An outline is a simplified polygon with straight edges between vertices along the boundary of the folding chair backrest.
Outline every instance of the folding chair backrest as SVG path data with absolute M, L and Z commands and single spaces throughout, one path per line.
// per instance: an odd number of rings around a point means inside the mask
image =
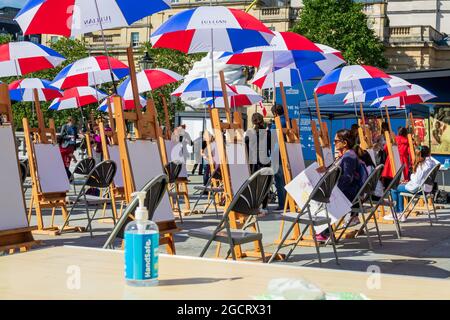
M 78 162 L 78 163 L 75 168 L 73 173 L 75 174 L 84 175 L 89 175 L 89 174 L 94 168 L 96 164 L 96 162 L 94 158 L 87 158 Z
M 374 194 L 375 191 L 378 183 L 380 179 L 384 166 L 385 165 L 381 164 L 376 167 L 371 173 L 363 185 L 358 192 L 353 201 L 355 204 L 358 200 Z
M 234 211 L 246 215 L 256 215 L 260 213 L 259 208 L 270 190 L 273 180 L 273 170 L 270 168 L 262 168 L 251 176 L 240 188 L 235 195 L 226 212 Z
M 385 190 L 385 192 L 384 196 L 391 190 L 397 189 L 400 183 L 401 177 L 402 177 L 402 173 L 404 168 L 404 163 L 399 169 L 391 182 Z M 382 198 L 384 198 L 383 196 Z
M 424 184 L 429 185 L 433 185 L 435 181 L 441 165 L 440 164 L 436 164 L 430 172 L 429 172 L 424 181 Z
M 90 172 L 85 184 L 90 187 L 95 188 L 105 188 L 109 187 L 112 183 L 117 170 L 117 167 L 114 161 L 109 160 L 105 160 L 94 167 L 94 169 Z
M 149 181 L 140 191 L 146 193 L 146 198 L 144 203 L 148 210 L 149 216 L 149 220 L 152 220 L 153 216 L 167 189 L 167 185 L 169 180 L 167 175 L 162 174 Z M 128 205 L 126 209 L 117 223 L 107 240 L 103 248 L 107 248 L 111 247 L 116 237 L 124 238 L 124 231 L 126 224 L 132 220 L 130 216 L 133 215 L 139 203 L 139 200 L 136 196 Z
M 341 168 L 338 166 L 332 166 L 322 177 L 314 188 L 310 195 L 310 199 L 322 203 L 329 203 L 332 192 L 335 186 L 336 186 L 341 175 Z
M 177 178 L 178 178 L 182 169 L 182 162 L 178 160 L 174 160 L 166 164 L 164 167 L 169 179 L 169 183 L 175 183 Z

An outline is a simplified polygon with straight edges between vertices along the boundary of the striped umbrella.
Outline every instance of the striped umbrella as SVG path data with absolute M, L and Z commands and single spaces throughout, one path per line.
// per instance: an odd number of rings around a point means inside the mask
M 65 58 L 57 52 L 43 45 L 25 41 L 20 42 L 11 42 L 6 44 L 0 45 L 0 77 L 21 76 L 26 74 L 56 67 L 66 60 Z
M 77 88 L 72 88 L 64 91 L 63 96 L 55 99 L 52 103 L 49 108 L 51 110 L 62 110 L 78 108 L 90 104 L 95 103 L 107 97 L 107 95 L 101 91 L 95 89 L 91 87 L 79 87 Z
M 112 112 L 114 112 L 114 106 L 113 97 L 106 97 L 100 105 L 97 110 L 104 112 L 108 112 L 108 99 L 109 99 Z M 134 100 L 133 98 L 129 98 L 127 99 L 122 99 L 122 106 L 124 110 L 134 110 Z M 141 95 L 140 98 L 140 103 L 142 108 L 146 106 L 146 101 Z
M 18 14 L 15 19 L 23 31 L 24 35 L 33 34 L 54 34 L 69 37 L 96 31 L 120 27 L 129 26 L 135 22 L 154 13 L 170 8 L 170 0 L 141 0 L 137 1 L 115 0 L 29 0 Z
M 183 11 L 176 14 L 170 18 L 164 23 L 152 34 L 151 39 L 154 48 L 168 48 L 188 53 L 217 51 L 234 52 L 245 49 L 250 47 L 268 45 L 273 36 L 273 32 L 257 19 L 241 10 L 223 7 L 224 6 L 202 6 L 196 8 Z
M 114 81 L 116 81 L 128 75 L 129 73 L 129 69 L 127 65 L 117 59 L 105 56 L 96 56 L 94 57 L 89 57 L 81 59 L 65 67 L 54 79 L 52 85 L 61 89 L 67 89 L 75 87 L 90 86 L 94 86 L 113 81 L 111 78 L 111 72 L 114 77 Z
M 39 101 L 49 101 L 62 96 L 62 92 L 57 88 L 51 85 L 50 81 L 36 78 L 26 78 L 21 80 L 17 80 L 8 85 L 11 100 L 18 101 L 31 102 L 35 102 L 34 90 L 37 89 L 38 97 Z
M 183 79 L 183 77 L 177 73 L 167 69 L 150 69 L 139 72 L 137 75 L 137 79 L 138 89 L 139 93 L 142 93 L 154 90 L 165 85 L 172 83 L 177 82 Z M 128 77 L 118 88 L 118 94 L 121 96 L 132 96 L 132 89 L 131 82 Z
M 196 78 L 185 82 L 180 85 L 171 95 L 183 98 L 203 98 L 222 97 L 222 88 L 220 84 L 220 80 L 216 78 L 213 85 L 213 81 L 209 78 Z M 231 86 L 227 85 L 227 93 L 229 96 L 237 94 Z M 214 95 L 212 94 L 214 90 Z
M 436 98 L 436 96 L 427 90 L 422 87 L 418 85 L 413 84 L 410 89 L 388 96 L 382 97 L 375 100 L 372 104 L 372 106 L 381 107 L 390 107 L 394 106 L 398 108 L 404 108 L 406 105 L 423 103 L 432 99 Z
M 412 84 L 405 80 L 395 76 L 391 76 L 392 78 L 388 81 L 387 85 L 377 88 L 371 89 L 365 92 L 359 91 L 352 93 L 347 94 L 344 99 L 344 103 L 349 104 L 355 102 L 359 103 L 362 102 L 374 101 L 378 98 L 388 96 L 407 90 L 411 88 Z
M 263 97 L 249 87 L 244 85 L 234 86 L 230 85 L 230 89 L 231 89 L 236 93 L 228 97 L 230 107 L 233 108 L 245 106 L 250 106 L 258 103 L 263 101 Z M 215 106 L 219 108 L 225 108 L 224 98 L 222 97 L 215 97 Z M 206 102 L 207 105 L 213 105 L 213 99 L 211 99 Z
M 320 80 L 315 89 L 316 94 L 338 94 L 351 92 L 364 91 L 379 87 L 385 86 L 392 77 L 375 67 L 360 65 L 350 65 L 335 70 L 326 75 Z
M 227 64 L 234 64 L 258 67 L 271 65 L 275 68 L 282 67 L 292 64 L 298 66 L 325 59 L 324 54 L 320 47 L 305 37 L 293 32 L 274 32 L 275 35 L 268 46 L 264 46 L 248 48 L 234 53 L 227 52 L 223 54 L 221 58 L 225 59 Z

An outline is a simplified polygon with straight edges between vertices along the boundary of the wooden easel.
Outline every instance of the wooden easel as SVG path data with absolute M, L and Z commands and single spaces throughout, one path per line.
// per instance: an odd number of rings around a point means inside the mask
M 211 109 L 211 120 L 218 152 L 219 153 L 221 173 L 224 187 L 224 192 L 226 199 L 225 210 L 230 204 L 234 195 L 234 191 L 232 186 L 231 173 L 226 148 L 226 144 L 223 133 L 226 130 L 229 144 L 239 143 L 243 143 L 243 137 L 244 133 L 242 117 L 240 113 L 236 111 L 232 116 L 228 99 L 225 80 L 223 71 L 219 71 L 222 88 L 226 115 L 226 122 L 222 122 L 220 118 L 219 109 L 215 108 Z M 235 252 L 238 259 L 249 257 L 261 258 L 261 249 L 256 241 L 254 244 L 254 250 L 243 252 L 241 247 L 238 245 L 234 247 Z M 230 227 L 233 229 L 239 229 L 243 227 L 245 222 L 243 217 L 237 212 L 231 212 L 229 216 L 230 220 Z M 220 245 L 217 246 L 216 257 L 220 256 Z M 270 257 L 272 254 L 265 253 L 266 257 Z
M 130 71 L 130 79 L 132 86 L 135 105 L 135 110 L 124 112 L 122 106 L 122 102 L 121 98 L 117 96 L 113 97 L 115 120 L 115 126 L 120 155 L 124 184 L 125 202 L 130 203 L 132 199 L 131 194 L 137 190 L 127 142 L 129 141 L 129 134 L 126 127 L 126 121 L 133 123 L 135 140 L 152 141 L 158 142 L 158 135 L 161 134 L 157 119 L 157 114 L 152 100 L 147 100 L 147 110 L 143 112 L 139 109 L 140 103 L 137 86 L 135 67 L 132 48 L 128 48 L 127 52 Z M 175 254 L 175 244 L 173 234 L 179 230 L 174 220 L 157 222 L 160 234 L 160 244 L 166 244 L 166 249 L 169 254 Z M 163 173 L 164 171 L 162 164 L 162 153 L 159 147 L 160 164 Z M 148 164 L 151 165 L 159 165 L 157 164 Z
M 30 227 L 27 220 L 25 200 L 22 187 L 19 180 L 18 182 L 21 195 L 22 202 L 16 204 L 22 208 L 23 212 L 5 212 L 1 215 L 8 215 L 12 214 L 16 216 L 23 215 L 22 227 L 7 228 L 0 230 L 0 252 L 6 252 L 11 254 L 18 250 L 21 252 L 30 250 L 31 247 L 40 243 L 39 241 L 35 241 L 31 232 L 37 228 L 35 227 Z M 11 130 L 11 137 L 14 148 L 15 156 L 17 163 L 17 180 L 20 176 L 19 167 L 19 160 L 17 154 L 17 149 L 11 104 L 9 96 L 8 86 L 5 84 L 0 84 L 0 128 L 8 130 Z M 12 183 L 12 181 L 3 181 L 3 183 Z M 12 150 L 2 150 L 2 152 L 7 152 Z
M 165 135 L 160 134 L 161 130 L 157 131 L 162 157 L 163 165 L 167 165 L 169 162 L 169 155 L 167 151 L 166 142 L 170 142 L 171 136 L 171 127 L 170 123 L 169 112 L 167 102 L 164 96 L 160 95 L 163 104 L 165 119 Z M 189 181 L 187 177 L 178 177 L 175 183 L 175 188 L 177 195 L 184 198 L 184 211 L 179 213 L 181 215 L 190 213 L 190 202 L 188 189 L 188 185 Z M 175 208 L 174 204 L 172 208 Z
M 360 103 L 360 110 L 361 118 L 359 121 L 359 125 L 358 132 L 360 140 L 360 147 L 364 150 L 368 150 L 373 148 L 372 132 L 365 120 L 366 120 L 365 117 L 362 103 Z

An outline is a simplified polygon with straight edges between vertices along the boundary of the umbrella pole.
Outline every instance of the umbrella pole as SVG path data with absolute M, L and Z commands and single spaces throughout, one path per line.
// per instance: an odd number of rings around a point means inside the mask
M 356 104 L 355 97 L 353 82 L 353 80 L 351 80 L 352 90 L 353 102 L 354 108 L 356 119 L 357 122 L 358 120 L 358 116 Z
M 112 69 L 109 53 L 107 48 L 103 25 L 99 9 L 98 5 L 97 0 L 94 0 L 95 5 L 101 31 L 102 40 L 106 56 L 107 56 L 108 67 L 109 67 L 111 78 L 114 87 L 114 91 L 116 95 L 117 93 L 117 87 L 116 83 L 114 79 L 114 75 Z
M 304 96 L 305 100 L 305 103 L 308 109 L 309 109 L 309 104 L 308 99 L 304 85 L 300 70 L 299 69 L 295 69 L 297 70 L 300 82 Z M 301 101 L 299 100 L 300 105 L 299 108 L 299 124 L 300 122 L 300 117 Z
M 33 89 L 34 101 L 38 125 L 38 132 L 39 138 L 41 143 L 47 143 L 47 140 L 45 130 L 45 124 L 43 114 L 40 105 L 38 90 L 37 89 Z

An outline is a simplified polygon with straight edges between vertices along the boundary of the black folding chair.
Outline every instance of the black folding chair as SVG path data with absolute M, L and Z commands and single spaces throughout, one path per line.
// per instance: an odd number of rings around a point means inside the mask
M 420 187 L 415 193 L 405 192 L 400 193 L 400 196 L 410 198 L 410 200 L 404 209 L 403 213 L 401 215 L 402 217 L 406 213 L 406 219 L 414 209 L 418 203 L 420 199 L 423 199 L 425 203 L 430 224 L 432 226 L 432 221 L 431 214 L 428 202 L 429 199 L 431 199 L 431 203 L 436 220 L 438 219 L 434 202 L 434 196 L 432 191 L 428 192 L 425 191 L 425 185 L 433 186 L 440 168 L 440 164 L 436 164 L 428 174 L 427 174 Z M 409 207 L 413 204 L 412 208 L 408 211 Z
M 364 203 L 362 211 L 368 214 L 363 224 L 358 231 L 357 234 L 358 235 L 363 233 L 363 229 L 367 230 L 367 225 L 369 221 L 373 218 L 376 226 L 379 238 L 380 244 L 381 246 L 381 240 L 377 222 L 376 217 L 376 212 L 380 206 L 389 207 L 394 220 L 396 229 L 397 236 L 400 240 L 401 236 L 401 230 L 398 218 L 395 212 L 393 205 L 394 202 L 391 194 L 391 190 L 397 189 L 400 183 L 404 167 L 403 164 L 399 169 L 390 183 L 385 189 L 381 197 L 377 200 L 373 200 L 373 196 L 367 198 L 368 202 Z
M 219 217 L 217 208 L 217 204 L 215 200 L 216 196 L 224 192 L 223 186 L 215 187 L 213 185 L 213 181 L 221 180 L 221 174 L 220 167 L 219 165 L 210 176 L 205 186 L 201 185 L 202 186 L 194 186 L 194 191 L 195 189 L 194 195 L 199 195 L 191 211 L 193 213 L 199 202 L 202 199 L 203 195 L 208 194 L 209 200 L 203 212 L 207 213 L 206 212 L 213 202 L 217 219 Z
M 74 169 L 74 170 L 69 180 L 71 184 L 72 184 L 74 189 L 74 193 L 76 193 L 76 187 L 77 185 L 81 186 L 85 183 L 87 178 L 90 173 L 94 168 L 96 164 L 96 163 L 95 159 L 91 158 L 86 158 L 79 161 Z M 81 175 L 81 178 L 76 177 Z
M 68 225 L 71 215 L 78 203 L 83 203 L 86 211 L 86 218 L 82 218 L 72 219 L 71 221 L 89 220 L 86 229 L 89 229 L 91 237 L 93 236 L 91 224 L 93 220 L 105 219 L 103 217 L 95 219 L 95 215 L 99 207 L 104 205 L 110 203 L 113 214 L 112 217 L 115 225 L 114 208 L 115 204 L 112 198 L 102 197 L 88 194 L 88 189 L 93 188 L 104 189 L 109 188 L 113 181 L 117 168 L 116 163 L 110 160 L 106 160 L 98 164 L 94 168 L 89 174 L 78 195 L 76 196 L 69 196 L 68 201 L 73 204 L 61 230 L 62 233 L 66 225 Z M 91 218 L 89 211 L 89 207 L 95 207 L 95 210 Z
M 176 183 L 180 173 L 181 173 L 182 167 L 182 162 L 177 160 L 173 161 L 172 161 L 165 165 L 165 170 L 167 175 L 169 179 L 169 185 L 168 183 L 169 189 L 168 194 L 172 204 L 172 207 L 176 205 L 176 210 L 178 211 L 181 223 L 183 223 L 182 213 L 181 210 L 179 200 L 179 195 L 178 195 Z
M 270 168 L 263 168 L 252 175 L 240 188 L 236 193 L 217 227 L 213 229 L 207 228 L 192 229 L 188 231 L 189 236 L 209 240 L 201 252 L 200 257 L 204 256 L 213 241 L 229 244 L 230 248 L 226 258 L 231 254 L 233 259 L 236 261 L 235 246 L 251 242 L 257 241 L 261 249 L 261 253 L 262 261 L 265 262 L 265 257 L 261 234 L 256 216 L 260 213 L 260 208 L 269 191 L 273 181 L 273 170 Z M 247 217 L 246 222 L 243 229 L 231 230 L 229 216 L 232 211 Z M 245 231 L 245 228 L 253 224 L 256 228 L 256 232 Z
M 379 165 L 374 169 L 368 177 L 366 181 L 360 189 L 352 202 L 352 208 L 351 213 L 355 213 L 361 216 L 363 220 L 363 225 L 365 228 L 365 232 L 367 237 L 369 248 L 372 249 L 371 238 L 370 240 L 369 229 L 367 225 L 365 215 L 371 213 L 373 209 L 372 206 L 364 205 L 367 201 L 371 201 L 371 200 L 374 195 L 377 185 L 379 182 L 384 166 L 385 165 Z M 335 232 L 342 230 L 338 237 L 337 236 L 336 242 L 339 242 L 342 237 L 345 233 L 349 226 L 351 220 L 345 223 L 344 216 L 336 226 Z M 379 231 L 377 220 L 375 215 L 373 216 L 380 245 L 382 245 L 380 232 Z M 341 223 L 344 222 L 344 227 L 340 228 Z
M 145 185 L 141 191 L 146 193 L 145 204 L 149 214 L 148 220 L 152 220 L 154 214 L 164 194 L 167 190 L 168 179 L 167 175 L 161 174 L 150 181 Z M 124 212 L 120 218 L 109 236 L 103 247 L 105 249 L 114 249 L 114 242 L 116 238 L 124 238 L 124 230 L 127 223 L 131 221 L 135 211 L 139 204 L 139 200 L 136 196 L 129 204 Z
M 279 244 L 276 250 L 270 258 L 269 263 L 273 261 L 281 249 L 288 246 L 292 246 L 292 247 L 284 259 L 287 260 L 302 239 L 308 227 L 311 227 L 313 238 L 320 265 L 322 263 L 318 241 L 317 242 L 315 227 L 327 225 L 330 232 L 330 237 L 337 265 L 338 263 L 338 257 L 335 245 L 335 238 L 331 226 L 331 220 L 328 213 L 327 203 L 329 205 L 331 195 L 334 188 L 336 186 L 341 174 L 341 168 L 338 166 L 332 166 L 321 178 L 310 194 L 309 197 L 302 208 L 299 212 L 287 212 L 282 214 L 282 219 L 286 221 L 293 222 Z M 288 238 L 297 224 L 300 225 L 306 225 L 300 234 L 297 240 L 292 244 L 285 245 L 285 243 Z M 311 207 L 312 201 L 319 203 L 319 207 L 317 211 L 312 213 Z M 325 216 L 318 216 L 320 212 L 325 212 Z

